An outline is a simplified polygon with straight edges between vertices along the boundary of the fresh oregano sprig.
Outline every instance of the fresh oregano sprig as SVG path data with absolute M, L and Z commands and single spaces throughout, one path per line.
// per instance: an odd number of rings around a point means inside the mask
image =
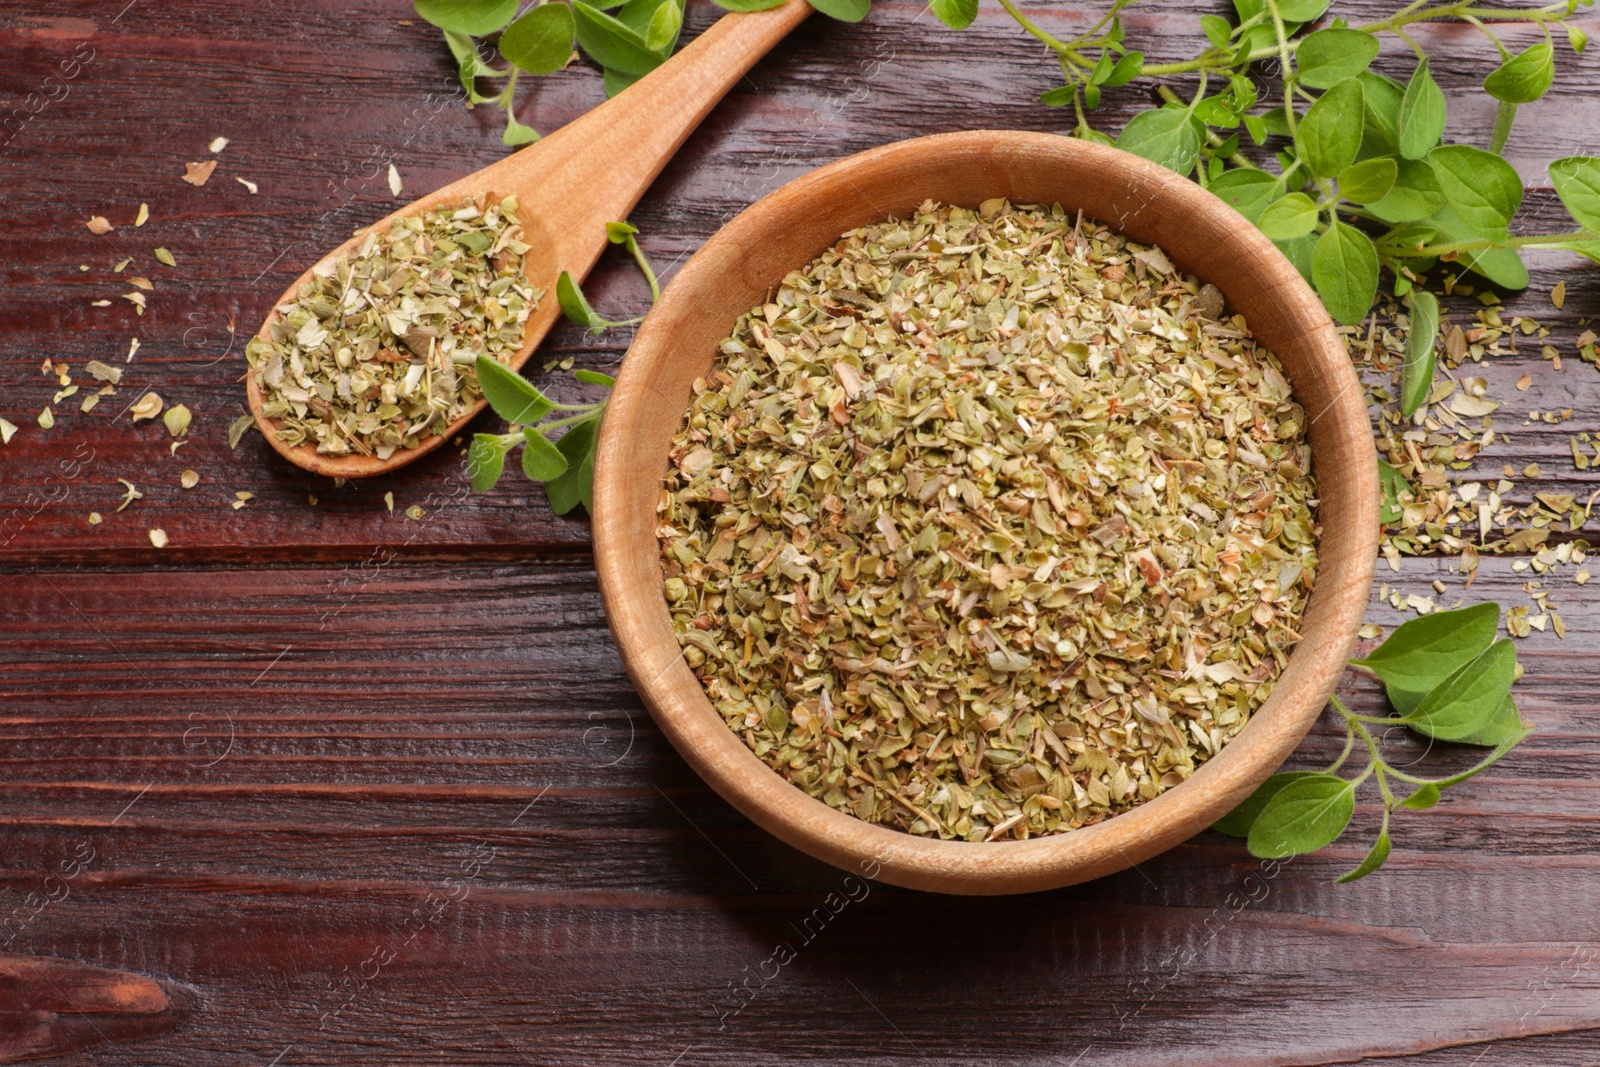
M 483 393 L 495 412 L 512 424 L 509 432 L 501 434 L 475 433 L 468 457 L 468 473 L 475 491 L 488 491 L 499 481 L 508 452 L 521 445 L 523 471 L 530 479 L 544 483 L 553 511 L 563 515 L 581 503 L 588 508 L 592 501 L 592 475 L 594 446 L 607 400 L 589 404 L 568 405 L 551 400 L 518 373 L 488 357 L 479 356 L 476 367 Z M 580 369 L 573 372 L 577 381 L 610 387 L 615 379 L 598 372 Z M 564 428 L 566 432 L 553 442 L 549 433 Z
M 1125 45 L 1120 13 L 1139 0 L 1116 0 L 1098 24 L 1072 40 L 1058 40 L 1004 0 L 1001 6 L 1054 54 L 1066 84 L 1042 94 L 1044 104 L 1073 108 L 1077 136 L 1117 145 L 1197 180 L 1225 199 L 1274 241 L 1313 285 L 1334 317 L 1347 325 L 1362 321 L 1376 300 L 1382 270 L 1391 273 L 1395 297 L 1411 296 L 1422 273 L 1442 262 L 1459 264 L 1508 289 L 1528 284 L 1521 248 L 1559 247 L 1600 261 L 1600 159 L 1573 156 L 1550 164 L 1551 180 L 1579 230 L 1512 237 L 1508 228 L 1525 192 L 1516 171 L 1500 156 L 1520 105 L 1541 98 L 1555 80 L 1553 29 L 1560 29 L 1576 53 L 1588 43 L 1582 28 L 1564 20 L 1594 0 L 1564 0 L 1535 8 L 1498 8 L 1462 0 L 1410 2 L 1386 18 L 1354 26 L 1339 18 L 1301 35 L 1327 14 L 1331 0 L 1234 0 L 1236 21 L 1200 16 L 1208 47 L 1192 60 L 1153 64 Z M 1444 143 L 1446 100 L 1429 70 L 1429 58 L 1407 27 L 1437 19 L 1465 23 L 1489 38 L 1499 62 L 1484 76 L 1484 90 L 1497 101 L 1496 121 L 1484 147 Z M 1090 126 L 1087 113 L 1099 104 L 1102 91 L 1141 76 L 1166 80 L 1181 75 L 1196 78 L 1194 90 L 1180 95 L 1165 83 L 1157 87 L 1163 106 L 1134 115 L 1114 141 Z M 1418 58 L 1404 85 L 1369 70 L 1385 34 L 1400 39 Z M 1403 407 L 1415 412 L 1432 381 L 1431 333 L 1413 329 L 1431 349 L 1407 360 Z M 1512 55 L 1491 23 L 1531 23 L 1545 39 Z M 1241 148 L 1241 132 L 1258 147 L 1277 137 L 1274 169 L 1249 159 Z M 1263 60 L 1276 64 L 1274 92 L 1258 91 Z M 1430 320 L 1427 300 L 1412 300 L 1412 315 Z
M 570 321 L 588 328 L 591 333 L 598 333 L 610 328 L 635 325 L 643 321 L 643 316 L 617 321 L 607 320 L 596 313 L 569 272 L 562 270 L 557 281 L 557 295 L 560 308 Z M 611 244 L 623 245 L 632 256 L 643 274 L 650 289 L 652 306 L 661 297 L 657 276 L 637 243 L 637 229 L 627 222 L 609 222 L 606 226 L 608 239 Z
M 469 106 L 490 102 L 504 110 L 507 123 L 502 142 L 510 148 L 539 139 L 538 131 L 515 120 L 514 97 L 519 74 L 543 75 L 563 70 L 579 50 L 602 68 L 607 96 L 616 95 L 664 62 L 676 47 L 683 26 L 684 0 L 541 0 L 523 7 L 521 0 L 413 0 L 417 15 L 441 29 L 455 59 Z M 840 21 L 859 22 L 868 14 L 872 0 L 808 0 L 815 9 Z M 977 12 L 977 0 L 933 0 L 932 8 L 944 22 L 959 28 L 971 22 Z M 779 6 L 786 0 L 715 0 L 729 11 L 759 11 Z M 499 92 L 485 95 L 476 89 L 480 80 L 503 81 Z M 485 49 L 498 54 L 505 66 L 495 66 L 483 58 Z
M 591 508 L 594 456 L 600 424 L 609 398 L 591 404 L 563 404 L 552 400 L 519 374 L 489 357 L 478 358 L 477 371 L 482 390 L 492 409 L 512 425 L 506 434 L 476 433 L 468 456 L 468 473 L 474 490 L 487 491 L 499 482 L 508 453 L 521 446 L 521 465 L 528 478 L 545 484 L 547 496 L 556 515 L 564 514 L 581 504 Z M 621 321 L 606 320 L 595 313 L 568 271 L 561 271 L 557 287 L 560 306 L 569 320 L 597 332 L 612 327 L 638 324 L 644 316 Z M 660 297 L 659 280 L 637 242 L 637 229 L 626 221 L 605 224 L 609 242 L 626 247 L 648 282 L 652 304 Z M 572 373 L 577 381 L 609 388 L 616 382 L 610 375 L 579 368 Z M 558 439 L 551 440 L 551 432 L 565 430 Z
M 1500 617 L 1499 605 L 1487 603 L 1417 618 L 1400 625 L 1381 646 L 1351 664 L 1375 675 L 1384 683 L 1394 716 L 1355 715 L 1335 696 L 1329 701 L 1345 722 L 1346 740 L 1342 753 L 1327 770 L 1280 772 L 1269 777 L 1254 793 L 1213 827 L 1222 833 L 1245 838 L 1253 856 L 1280 858 L 1317 850 L 1337 840 L 1352 819 L 1357 790 L 1370 779 L 1377 782 L 1384 808 L 1378 837 L 1362 863 L 1337 879 L 1343 883 L 1364 877 L 1380 867 L 1391 851 L 1390 820 L 1396 809 L 1427 809 L 1438 803 L 1442 791 L 1492 766 L 1532 731 L 1522 719 L 1509 692 L 1521 672 L 1511 640 L 1496 638 Z M 1388 763 L 1374 729 L 1383 730 L 1398 724 L 1431 740 L 1489 747 L 1493 751 L 1466 771 L 1438 778 L 1421 777 Z M 1366 766 L 1352 778 L 1339 775 L 1359 744 L 1368 755 Z

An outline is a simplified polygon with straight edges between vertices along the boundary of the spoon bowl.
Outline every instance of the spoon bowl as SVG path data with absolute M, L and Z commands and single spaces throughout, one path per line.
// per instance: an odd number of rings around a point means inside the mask
M 519 370 L 561 314 L 554 290 L 561 269 L 582 281 L 608 244 L 604 223 L 624 220 L 652 181 L 703 118 L 749 68 L 812 11 L 806 0 L 790 0 L 768 11 L 726 14 L 661 66 L 622 93 L 532 145 L 445 186 L 380 219 L 334 249 L 304 273 L 281 296 L 256 335 L 264 339 L 284 304 L 292 302 L 316 269 L 351 253 L 370 229 L 384 234 L 395 219 L 484 196 L 517 196 L 528 250 L 525 260 L 526 278 L 545 294 L 528 319 L 522 345 L 508 366 Z M 264 394 L 253 370 L 246 378 L 249 408 L 268 443 L 285 458 L 311 472 L 332 477 L 358 478 L 379 475 L 413 462 L 460 432 L 487 404 L 480 399 L 439 434 L 426 437 L 415 447 L 397 450 L 389 457 L 321 454 L 310 444 L 291 446 L 278 439 L 276 422 L 263 414 Z
M 1194 835 L 1229 811 L 1286 759 L 1319 715 L 1346 664 L 1367 604 L 1377 547 L 1377 469 L 1362 389 L 1335 328 L 1311 289 L 1274 245 L 1223 201 L 1171 171 L 1119 150 L 1056 135 L 985 130 L 915 139 L 852 156 L 792 182 L 749 208 L 712 237 L 678 274 L 639 332 L 620 374 L 601 430 L 595 474 L 594 546 L 602 597 L 626 668 L 664 732 L 698 773 L 733 806 L 790 845 L 842 868 L 912 888 L 975 894 L 1023 892 L 1067 885 L 1125 869 Z M 1309 436 L 1319 487 L 1320 563 L 1298 642 L 1271 695 L 1243 730 L 1185 781 L 1138 807 L 1089 827 L 1031 840 L 981 843 L 920 837 L 856 819 L 806 794 L 773 771 L 730 730 L 683 659 L 663 593 L 657 510 L 671 441 L 685 419 L 693 382 L 713 367 L 721 338 L 788 273 L 804 265 L 853 228 L 912 212 L 924 199 L 971 207 L 996 196 L 1018 203 L 1055 203 L 1111 225 L 1140 243 L 1159 245 L 1178 267 L 1218 286 L 1264 346 L 1276 353 L 1310 422 Z

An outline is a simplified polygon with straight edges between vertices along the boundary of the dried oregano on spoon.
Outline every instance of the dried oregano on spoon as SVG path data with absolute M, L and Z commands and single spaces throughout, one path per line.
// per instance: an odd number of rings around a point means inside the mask
M 527 320 L 543 293 L 526 280 L 524 264 L 525 244 L 514 196 L 492 202 L 486 198 L 398 219 L 386 232 L 369 231 L 354 253 L 319 267 L 294 300 L 279 306 L 266 338 L 251 339 L 245 353 L 266 399 L 262 412 L 276 424 L 278 439 L 292 446 L 310 443 L 319 453 L 373 455 L 381 460 L 439 434 L 482 397 L 475 366 L 480 356 L 505 364 L 521 348 Z

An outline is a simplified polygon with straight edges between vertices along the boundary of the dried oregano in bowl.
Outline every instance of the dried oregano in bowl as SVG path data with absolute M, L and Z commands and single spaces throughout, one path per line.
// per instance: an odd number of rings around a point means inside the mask
M 738 321 L 713 372 L 697 381 L 665 482 L 659 528 L 668 604 L 685 657 L 730 728 L 777 773 L 832 807 L 916 834 L 971 840 L 1018 839 L 1091 825 L 1179 784 L 1243 728 L 1287 662 L 1318 563 L 1306 419 L 1272 354 L 1255 345 L 1241 317 L 1225 315 L 1220 292 L 1174 269 L 1164 254 L 1062 210 L 990 201 L 974 211 L 925 203 L 914 216 L 853 230 Z
M 474 364 L 481 354 L 507 364 L 522 346 L 526 323 L 542 294 L 525 277 L 525 244 L 514 196 L 494 201 L 486 197 L 397 219 L 384 233 L 369 231 L 353 253 L 319 266 L 294 300 L 279 306 L 265 336 L 252 339 L 245 353 L 264 396 L 263 414 L 274 421 L 279 441 L 290 446 L 310 444 L 321 454 L 388 457 L 446 429 L 481 397 Z

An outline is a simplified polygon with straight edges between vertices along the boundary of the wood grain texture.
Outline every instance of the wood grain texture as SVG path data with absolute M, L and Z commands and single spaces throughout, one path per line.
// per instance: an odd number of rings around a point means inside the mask
M 146 532 L 157 525 L 170 535 L 169 555 L 185 560 L 364 558 L 376 552 L 461 556 L 495 544 L 505 553 L 583 550 L 586 528 L 549 514 L 541 489 L 513 476 L 483 497 L 464 492 L 464 455 L 442 448 L 405 473 L 339 487 L 284 464 L 256 434 L 229 453 L 225 427 L 242 411 L 243 343 L 286 287 L 316 257 L 394 208 L 383 174 L 396 161 L 410 196 L 431 191 L 503 157 L 493 108 L 466 110 L 437 32 L 380 0 L 325 5 L 277 0 L 266 8 L 204 0 L 122 7 L 83 0 L 0 14 L 0 117 L 22 110 L 0 147 L 7 216 L 0 233 L 0 414 L 23 428 L 0 458 L 0 554 L 63 563 L 89 547 L 144 565 L 157 559 Z M 664 170 L 633 214 L 647 250 L 667 276 L 727 218 L 792 177 L 848 154 L 904 137 L 976 127 L 1066 131 L 1071 119 L 1034 101 L 1054 80 L 1049 64 L 998 10 L 988 9 L 970 30 L 953 34 L 908 1 L 882 4 L 858 27 L 809 19 L 741 81 Z M 1563 53 L 1553 95 L 1523 109 L 1507 151 L 1535 188 L 1517 227 L 1549 231 L 1567 223 L 1541 172 L 1547 160 L 1594 146 L 1582 65 Z M 1535 255 L 1532 287 L 1507 306 L 1557 326 L 1554 340 L 1569 356 L 1582 321 L 1600 309 L 1600 283 L 1569 256 Z M 45 356 L 68 363 L 79 381 L 91 357 L 121 363 L 134 335 L 143 342 L 118 395 L 81 415 L 74 396 L 57 405 L 57 427 L 45 432 L 34 423 L 60 386 L 37 372 Z M 521 118 L 548 133 L 603 100 L 597 72 L 581 66 L 524 90 Z M 1474 41 L 1436 63 L 1460 137 L 1488 128 L 1477 85 L 1493 62 Z M 1200 42 L 1193 5 L 1173 0 L 1131 10 L 1128 29 L 1159 59 L 1183 58 Z M 1593 481 L 1558 461 L 1565 438 L 1539 431 L 1493 446 L 1480 459 L 1487 467 L 1543 459 L 1537 489 Z M 1484 369 L 1497 396 L 1526 372 L 1538 383 L 1526 400 L 1585 389 L 1596 371 L 1573 360 L 1557 375 L 1532 350 Z M 644 311 L 648 293 L 629 261 L 608 251 L 586 287 L 599 309 L 620 317 Z M 562 322 L 531 364 L 572 357 L 579 365 L 614 371 L 627 342 L 627 330 L 594 339 Z M 190 442 L 173 457 L 160 424 L 130 424 L 124 408 L 148 388 L 196 412 Z M 1147 86 L 1110 90 L 1096 122 L 1112 131 L 1149 100 Z M 231 137 L 214 178 L 199 190 L 179 180 L 214 135 Z M 1037 16 L 1054 33 L 1088 26 L 1089 10 L 1040 4 Z M 585 394 L 562 371 L 534 372 L 541 387 L 569 402 Z M 121 297 L 135 273 L 157 285 L 142 318 Z M 121 476 L 138 484 L 148 497 L 113 518 Z M 1404 78 L 1411 61 L 1390 42 L 1377 69 Z M 1377 0 L 1340 4 L 1352 21 L 1385 12 Z M 1569 281 L 1566 311 L 1557 314 L 1545 296 L 1559 277 Z M 711 23 L 714 8 L 691 4 L 688 35 Z M 118 228 L 98 238 L 82 226 L 92 214 L 105 214 Z M 1580 410 L 1566 430 L 1600 430 L 1600 414 Z M 201 486 L 185 493 L 177 482 L 186 467 L 201 474 Z M 176 271 L 152 260 L 158 245 L 179 257 Z M 252 508 L 229 510 L 238 490 L 256 493 Z M 399 516 L 413 502 L 429 511 L 421 524 Z M 147 226 L 130 225 L 140 201 L 152 207 Z M 60 64 L 89 55 L 64 82 Z M 1429 41 L 1468 33 L 1423 28 Z M 256 180 L 262 192 L 251 197 L 234 177 Z M 1600 19 L 1582 13 L 1577 22 L 1600 34 Z M 1446 302 L 1458 321 L 1474 302 Z M 135 263 L 119 276 L 110 267 L 130 255 Z M 392 516 L 382 505 L 386 491 L 401 505 Z M 90 510 L 108 517 L 100 527 L 85 525 Z
M 72 1054 L 113 1041 L 133 1041 L 167 1030 L 181 1022 L 184 1012 L 157 982 L 142 976 L 50 957 L 34 957 L 0 953 L 0 1062 L 50 1058 Z M 65 893 L 66 882 L 58 875 L 50 892 Z
M 1070 889 L 995 902 L 931 896 L 860 881 L 789 849 L 720 802 L 676 755 L 643 711 L 607 638 L 590 569 L 576 564 L 393 564 L 347 597 L 321 569 L 5 574 L 23 611 L 0 620 L 0 900 L 6 952 L 76 956 L 194 990 L 197 1011 L 179 1028 L 136 1045 L 96 1049 L 96 1063 L 205 1062 L 222 1048 L 263 1063 L 291 1047 L 283 1062 L 668 1064 L 772 1062 L 1072 1062 L 1287 1064 L 1398 1054 L 1517 1035 L 1500 1063 L 1545 1063 L 1545 1031 L 1600 1027 L 1600 989 L 1593 952 L 1600 879 L 1588 768 L 1600 755 L 1596 660 L 1600 607 L 1565 597 L 1569 640 L 1538 634 L 1520 646 L 1529 673 L 1518 694 L 1539 732 L 1499 767 L 1396 825 L 1397 851 L 1382 875 L 1348 887 L 1330 881 L 1358 860 L 1378 818 L 1368 797 L 1347 843 L 1285 865 L 1250 860 L 1238 843 L 1209 833 L 1124 873 Z M 1473 591 L 1512 602 L 1523 578 L 1491 561 Z M 1397 740 L 1430 772 L 1462 767 L 1472 754 Z M 1340 738 L 1324 717 L 1293 765 L 1329 760 Z M 1407 592 L 1462 579 L 1426 562 L 1398 576 Z M 1352 674 L 1340 690 L 1358 713 L 1382 707 L 1376 687 Z M 1370 618 L 1391 626 L 1400 616 L 1376 605 Z
M 59 1059 L 102 1064 L 571 1063 L 1150 1063 L 1589 1067 L 1600 1059 L 1594 984 L 1600 890 L 1594 770 L 1600 763 L 1600 604 L 1566 575 L 1549 583 L 1570 631 L 1521 641 L 1519 700 L 1540 731 L 1500 766 L 1396 827 L 1397 852 L 1380 876 L 1335 888 L 1378 825 L 1373 804 L 1360 805 L 1350 840 L 1266 878 L 1237 843 L 1207 834 L 1110 879 L 995 905 L 874 887 L 807 938 L 844 876 L 760 832 L 709 791 L 650 723 L 608 638 L 588 559 L 588 522 L 551 517 L 540 490 L 511 477 L 485 497 L 465 491 L 462 456 L 442 449 L 399 474 L 338 489 L 282 462 L 254 435 L 229 453 L 222 432 L 241 407 L 242 340 L 310 259 L 394 208 L 383 175 L 392 158 L 414 196 L 502 158 L 496 113 L 452 101 L 453 71 L 435 32 L 393 2 L 49 1 L 0 10 L 0 414 L 23 427 L 0 459 L 0 952 L 74 959 L 151 977 L 196 1009 L 168 1032 Z M 1071 119 L 1033 102 L 1055 80 L 1049 62 L 990 4 L 969 32 L 950 34 L 909 1 L 880 3 L 859 27 L 811 18 L 751 71 L 692 136 L 633 213 L 666 276 L 739 209 L 813 167 L 899 138 L 974 127 L 1064 131 Z M 1483 366 L 1508 435 L 1474 462 L 1479 475 L 1541 463 L 1510 495 L 1600 488 L 1565 457 L 1568 434 L 1600 431 L 1596 370 L 1571 358 L 1573 340 L 1600 308 L 1600 273 L 1551 252 L 1530 257 L 1534 284 L 1507 307 L 1552 325 L 1567 363 L 1558 373 L 1531 348 Z M 1567 225 L 1542 171 L 1549 158 L 1596 149 L 1593 63 L 1558 50 L 1557 88 L 1521 113 L 1507 152 L 1533 188 L 1516 225 L 1526 233 Z M 1468 31 L 1423 31 L 1447 90 L 1453 135 L 1481 142 L 1491 119 L 1477 88 L 1494 59 Z M 50 432 L 33 421 L 59 386 L 37 373 L 41 359 L 121 361 L 133 335 L 143 342 L 120 392 L 84 416 L 66 399 Z M 1443 563 L 1409 561 L 1393 581 L 1403 592 L 1527 604 L 1526 575 L 1491 560 L 1469 593 Z M 1203 2 L 1160 0 L 1128 11 L 1128 33 L 1160 60 L 1194 54 Z M 598 72 L 580 65 L 525 92 L 518 115 L 548 133 L 603 100 Z M 558 325 L 536 358 L 614 370 L 630 338 Z M 638 315 L 647 295 L 630 263 L 607 252 L 585 287 L 603 314 Z M 171 456 L 165 431 L 120 413 L 148 387 L 197 412 L 190 443 Z M 1027 9 L 1058 35 L 1088 28 L 1092 8 L 1042 2 Z M 1112 131 L 1149 99 L 1141 85 L 1110 91 L 1097 123 Z M 1326 764 L 1341 739 L 1321 720 L 1290 766 Z M 218 134 L 232 140 L 204 189 L 179 179 Z M 1464 768 L 1472 755 L 1403 741 L 1429 769 Z M 1381 707 L 1376 687 L 1351 675 L 1340 690 L 1358 712 Z M 157 284 L 142 319 L 120 297 L 135 273 Z M 1514 412 L 1567 408 L 1564 426 L 1521 425 Z M 534 377 L 563 400 L 583 394 L 555 370 Z M 1411 60 L 1391 42 L 1378 69 L 1404 78 Z M 1353 22 L 1387 13 L 1378 1 L 1339 2 Z M 123 476 L 148 494 L 119 515 Z M 695 0 L 686 38 L 716 18 Z M 102 238 L 82 228 L 93 213 L 118 226 Z M 800 950 L 768 981 L 780 943 Z M 153 525 L 172 536 L 165 554 L 148 547 Z M 153 262 L 157 245 L 178 255 L 176 272 Z M 1457 298 L 1446 312 L 1464 323 L 1476 304 Z M 1369 617 L 1390 626 L 1403 616 L 1375 603 Z M 203 476 L 187 494 L 176 481 L 187 466 Z M 1566 280 L 1564 311 L 1545 295 Z M 90 53 L 64 82 L 61 62 Z

